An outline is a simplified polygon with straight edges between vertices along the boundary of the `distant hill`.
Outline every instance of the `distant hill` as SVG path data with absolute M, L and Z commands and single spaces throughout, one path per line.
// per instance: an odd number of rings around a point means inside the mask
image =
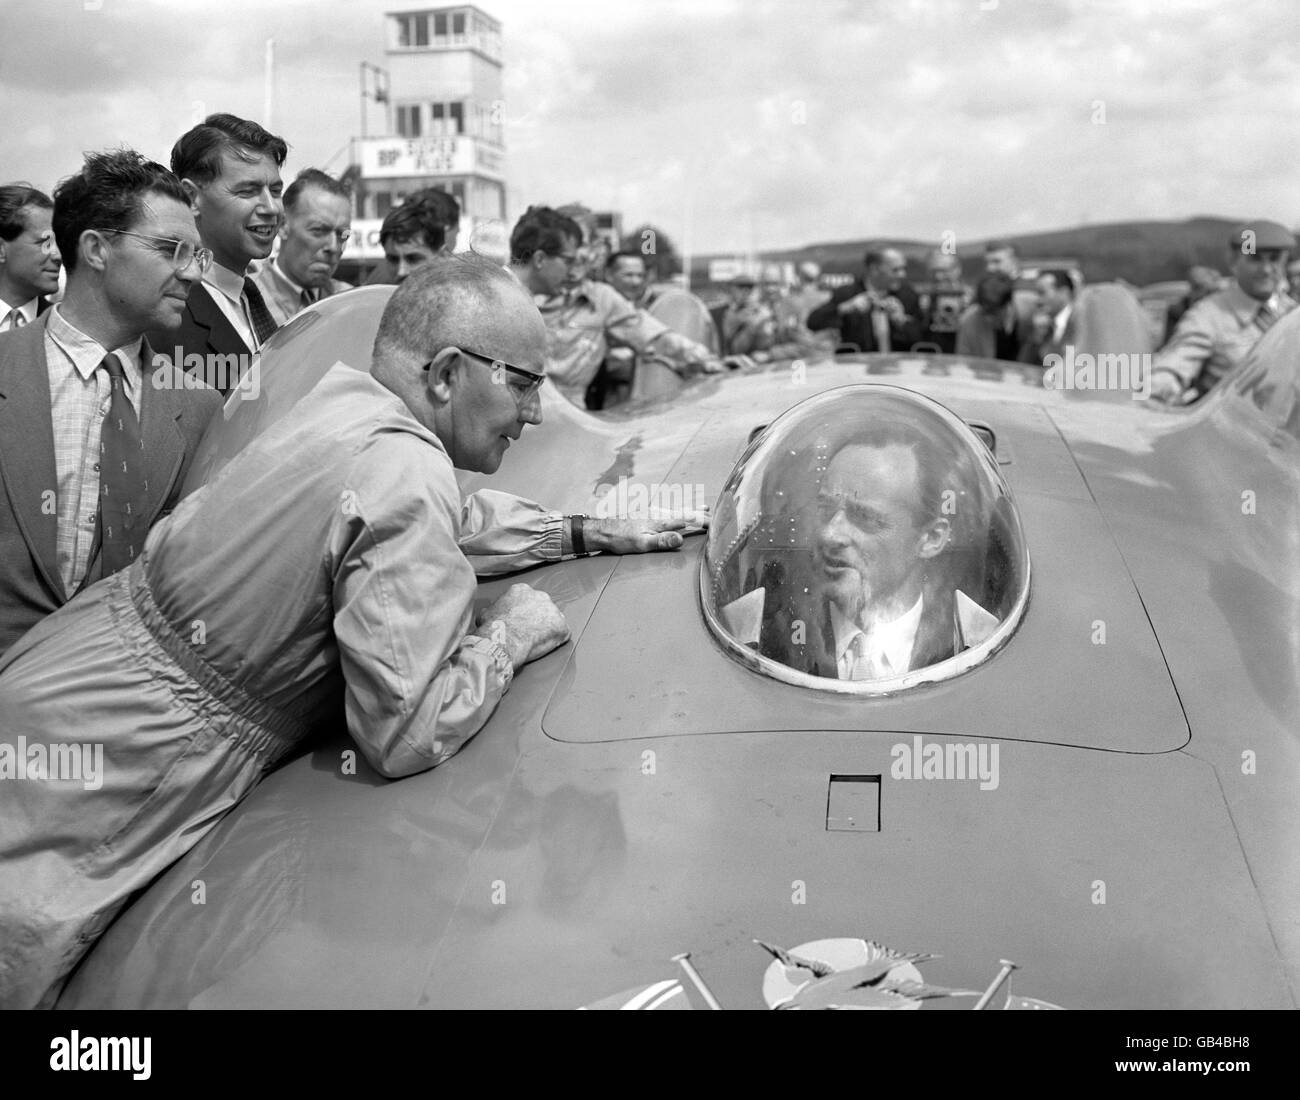
M 1179 222 L 1141 221 L 1092 225 L 1002 238 L 1014 243 L 1025 262 L 1041 257 L 1076 257 L 1089 283 L 1121 279 L 1140 287 L 1155 282 L 1184 278 L 1188 267 L 1198 262 L 1226 272 L 1228 241 L 1235 226 L 1246 220 L 1203 216 Z M 864 252 L 873 245 L 899 248 L 908 259 L 909 276 L 917 281 L 924 277 L 924 257 L 938 242 L 882 238 L 815 244 L 796 249 L 760 253 L 759 259 L 770 261 L 816 261 L 827 274 L 859 273 Z M 957 251 L 966 278 L 973 281 L 982 270 L 983 239 L 959 243 Z M 726 255 L 692 257 L 692 280 L 707 281 L 708 262 Z

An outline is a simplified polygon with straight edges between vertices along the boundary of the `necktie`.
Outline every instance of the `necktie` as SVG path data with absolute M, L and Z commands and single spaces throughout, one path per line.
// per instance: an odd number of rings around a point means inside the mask
M 301 307 L 305 309 L 314 303 L 315 299 L 312 297 L 312 293 L 308 290 L 304 289 L 301 293 Z
M 841 679 L 861 681 L 887 678 L 894 674 L 888 659 L 882 651 L 874 656 L 867 656 L 867 639 L 865 634 L 860 631 L 855 635 L 841 660 Z
M 126 393 L 122 364 L 116 355 L 110 354 L 100 364 L 110 377 L 112 389 L 109 409 L 101 429 L 100 490 L 101 494 L 100 515 L 103 569 L 106 576 L 129 565 L 142 549 L 147 531 L 145 520 L 145 492 L 147 485 L 143 477 L 143 444 L 138 417 Z
M 1260 306 L 1255 319 L 1258 326 L 1262 332 L 1266 332 L 1278 319 L 1277 315 L 1266 302 Z
M 8 326 L 8 330 L 13 330 L 25 324 L 26 320 L 22 313 L 17 309 L 12 309 L 7 316 Z
M 253 325 L 256 339 L 259 347 L 266 342 L 276 330 L 277 326 L 258 287 L 251 278 L 245 277 L 243 291 Z
M 890 329 L 889 318 L 887 313 L 883 306 L 874 306 L 872 312 L 872 324 L 878 352 L 886 353 L 891 351 Z

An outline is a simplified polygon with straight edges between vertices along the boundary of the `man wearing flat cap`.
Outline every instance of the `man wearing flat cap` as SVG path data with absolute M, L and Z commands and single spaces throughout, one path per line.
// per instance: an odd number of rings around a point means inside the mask
M 1287 293 L 1286 270 L 1288 256 L 1297 246 L 1293 235 L 1277 222 L 1258 220 L 1239 226 L 1229 242 L 1233 283 L 1199 301 L 1182 318 L 1169 341 L 1154 357 L 1151 382 L 1151 399 L 1180 405 L 1200 399 L 1243 359 L 1266 330 L 1298 303 Z

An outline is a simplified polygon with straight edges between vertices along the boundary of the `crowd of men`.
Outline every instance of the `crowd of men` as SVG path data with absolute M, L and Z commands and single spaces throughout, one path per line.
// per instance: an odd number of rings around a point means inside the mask
M 521 583 L 478 616 L 472 610 L 476 576 L 592 553 L 670 552 L 709 521 L 705 514 L 588 519 L 487 489 L 461 500 L 453 471 L 495 472 L 522 430 L 541 421 L 539 389 L 546 378 L 575 406 L 602 407 L 696 374 L 842 347 L 884 352 L 922 348 L 1033 363 L 1072 342 L 1077 318 L 1078 273 L 1050 269 L 1024 294 L 1013 247 L 991 243 L 978 285 L 965 287 L 955 256 L 934 253 L 924 294 L 907 285 L 905 257 L 892 247 L 868 251 L 860 279 L 827 294 L 814 265 L 801 268 L 796 286 L 738 277 L 714 311 L 683 289 L 655 282 L 640 249 L 604 254 L 576 211 L 531 206 L 513 227 L 504 256 L 457 255 L 460 206 L 444 190 L 419 191 L 385 217 L 379 236 L 386 260 L 371 279 L 398 284 L 381 317 L 368 372 L 336 364 L 311 393 L 239 452 L 223 475 L 180 497 L 201 436 L 268 340 L 301 311 L 350 288 L 335 277 L 351 230 L 352 197 L 345 184 L 314 168 L 283 184 L 288 144 L 253 121 L 216 113 L 177 138 L 168 169 L 128 149 L 92 154 L 49 195 L 23 183 L 0 189 L 0 766 L 22 745 L 75 743 L 92 727 L 115 766 L 97 789 L 51 782 L 10 784 L 0 805 L 0 1006 L 50 1004 L 79 958 L 125 900 L 189 848 L 342 698 L 350 733 L 379 774 L 398 777 L 432 767 L 454 754 L 486 721 L 519 667 L 565 642 L 569 628 L 548 595 Z M 1282 227 L 1258 221 L 1234 247 L 1231 286 L 1200 284 L 1157 360 L 1156 392 L 1170 400 L 1211 387 L 1275 318 L 1296 305 L 1279 284 L 1295 240 Z

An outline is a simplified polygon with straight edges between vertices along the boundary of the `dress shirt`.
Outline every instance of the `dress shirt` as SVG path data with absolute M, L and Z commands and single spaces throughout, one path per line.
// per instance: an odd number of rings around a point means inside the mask
M 214 261 L 203 275 L 203 283 L 211 289 L 213 301 L 230 322 L 251 353 L 258 350 L 255 332 L 243 295 L 244 275 L 236 273 Z
M 653 356 L 681 374 L 716 359 L 706 347 L 670 331 L 663 323 L 632 304 L 609 285 L 586 280 L 562 295 L 533 297 L 547 327 L 547 372 L 561 394 L 578 407 L 585 407 L 585 392 L 603 362 L 610 344 L 630 347 L 639 354 Z
M 893 621 L 875 624 L 868 630 L 844 616 L 832 601 L 831 617 L 836 647 L 836 662 L 840 679 L 878 679 L 902 674 L 910 670 L 910 663 L 923 608 L 923 595 L 920 595 L 909 610 Z
M 251 274 L 262 293 L 267 306 L 278 326 L 284 326 L 303 309 L 317 301 L 324 295 L 320 288 L 306 288 L 299 285 L 286 274 L 279 264 L 278 256 L 274 259 L 258 264 Z
M 28 301 L 18 306 L 12 306 L 0 298 L 0 332 L 8 331 L 13 327 L 10 314 L 16 310 L 21 316 L 23 324 L 31 324 L 36 318 L 38 314 L 39 297 L 34 297 Z
M 1207 391 L 1242 360 L 1262 335 L 1266 326 L 1260 319 L 1260 308 L 1267 305 L 1275 320 L 1296 307 L 1296 302 L 1283 291 L 1276 292 L 1266 303 L 1251 297 L 1234 281 L 1231 286 L 1207 296 L 1191 307 L 1180 320 L 1170 340 L 1154 357 L 1153 370 L 1167 369 L 1179 376 L 1185 388 L 1194 385 L 1202 392 Z
M 100 441 L 103 422 L 111 404 L 112 384 L 108 373 L 98 367 L 109 352 L 62 317 L 59 305 L 50 309 L 44 340 L 49 379 L 55 452 L 57 525 L 56 547 L 58 564 L 66 593 L 70 596 L 77 589 L 88 568 L 98 520 L 100 480 L 99 475 Z M 130 401 L 139 417 L 142 397 L 141 337 L 131 344 L 113 351 L 123 364 L 125 388 Z
M 1053 328 L 1051 338 L 1051 343 L 1058 346 L 1063 345 L 1064 341 L 1066 328 L 1073 311 L 1073 305 L 1067 305 L 1061 309 L 1053 320 Z

